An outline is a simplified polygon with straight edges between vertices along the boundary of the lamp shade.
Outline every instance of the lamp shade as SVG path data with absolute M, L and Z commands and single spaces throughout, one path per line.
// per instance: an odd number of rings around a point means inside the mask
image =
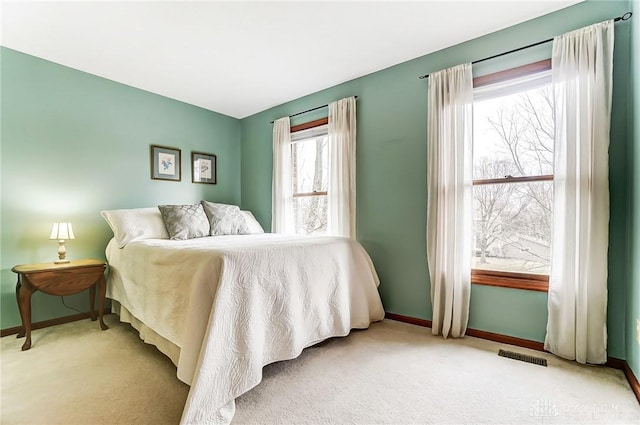
M 53 224 L 49 240 L 66 240 L 75 239 L 75 235 L 74 235 L 71 223 L 67 222 L 57 222 Z

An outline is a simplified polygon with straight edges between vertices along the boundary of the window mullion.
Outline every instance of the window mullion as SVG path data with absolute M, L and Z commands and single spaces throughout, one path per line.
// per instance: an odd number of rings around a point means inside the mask
M 295 193 L 294 192 L 293 197 L 300 197 L 319 196 L 324 196 L 328 195 L 328 192 L 326 191 L 315 191 L 313 192 L 299 193 Z
M 473 185 L 496 184 L 517 183 L 521 183 L 541 181 L 552 181 L 555 177 L 552 175 L 541 175 L 537 176 L 527 176 L 517 177 L 507 176 L 502 178 L 488 179 L 479 179 L 473 180 Z

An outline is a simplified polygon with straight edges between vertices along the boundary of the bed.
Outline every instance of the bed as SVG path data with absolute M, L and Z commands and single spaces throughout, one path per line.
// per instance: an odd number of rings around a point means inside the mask
M 140 235 L 143 219 L 135 223 L 138 235 L 123 243 L 122 233 L 118 235 L 118 228 L 105 216 L 114 231 L 114 237 L 107 246 L 106 253 L 110 268 L 107 296 L 113 300 L 112 307 L 123 322 L 131 323 L 139 332 L 142 339 L 157 346 L 177 366 L 177 377 L 191 387 L 181 420 L 182 424 L 230 423 L 235 410 L 234 399 L 260 383 L 263 369 L 266 364 L 296 358 L 304 348 L 329 338 L 347 335 L 351 329 L 368 327 L 372 321 L 383 320 L 384 312 L 377 289 L 379 281 L 369 256 L 358 242 L 347 238 L 327 237 L 289 236 L 268 233 L 208 236 L 181 240 L 170 240 L 159 230 Z M 149 214 L 158 226 L 156 211 L 149 209 Z

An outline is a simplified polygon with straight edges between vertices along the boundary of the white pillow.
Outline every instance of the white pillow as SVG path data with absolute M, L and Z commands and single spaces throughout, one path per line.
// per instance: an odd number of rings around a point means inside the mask
M 251 211 L 242 210 L 241 212 L 245 219 L 245 221 L 249 230 L 249 234 L 257 234 L 264 233 L 264 230 L 260 224 L 255 218 Z
M 169 235 L 166 229 L 161 213 L 157 207 L 151 207 L 149 208 L 126 209 L 101 211 L 102 216 L 112 229 L 114 236 L 119 248 L 122 248 L 130 242 L 134 240 L 151 239 L 168 239 Z

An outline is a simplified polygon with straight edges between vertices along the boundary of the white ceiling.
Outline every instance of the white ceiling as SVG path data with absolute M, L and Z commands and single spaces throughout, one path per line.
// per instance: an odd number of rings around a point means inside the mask
M 39 2 L 2 0 L 1 45 L 109 79 L 237 118 L 242 118 L 311 93 L 554 11 L 579 2 L 575 0 L 519 1 L 443 1 L 269 2 L 214 1 L 65 2 L 51 1 Z

